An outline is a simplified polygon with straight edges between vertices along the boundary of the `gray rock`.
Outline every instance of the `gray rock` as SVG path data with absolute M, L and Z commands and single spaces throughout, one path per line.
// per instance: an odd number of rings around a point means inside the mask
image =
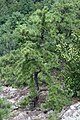
M 76 103 L 72 105 L 66 110 L 61 110 L 64 111 L 63 115 L 61 111 L 61 117 L 60 115 L 61 119 L 62 120 L 80 120 L 80 102 Z

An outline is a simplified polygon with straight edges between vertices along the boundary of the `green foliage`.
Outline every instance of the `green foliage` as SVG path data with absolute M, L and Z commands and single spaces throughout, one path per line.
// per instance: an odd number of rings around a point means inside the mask
M 19 103 L 20 107 L 25 108 L 29 105 L 29 96 L 28 98 L 27 96 L 23 98 Z
M 73 97 L 73 95 L 80 96 L 80 81 L 79 83 L 80 75 L 80 22 L 80 1 L 78 0 L 45 0 L 41 1 L 23 0 L 6 0 L 0 0 L 0 11 L 1 9 L 0 16 L 0 63 L 0 78 L 2 82 L 6 81 L 9 85 L 24 86 L 28 85 L 31 90 L 31 98 L 35 98 L 38 92 L 35 88 L 34 73 L 40 70 L 41 70 L 39 74 L 38 75 L 38 80 L 40 81 L 44 79 L 45 79 L 48 85 L 49 89 L 49 94 L 48 98 L 47 107 L 51 107 L 59 110 L 65 105 L 69 102 L 66 100 L 68 96 L 64 96 L 66 92 L 64 91 L 64 87 Z M 54 83 L 57 79 L 57 77 L 55 81 L 51 75 L 51 71 L 54 67 L 55 69 L 59 68 L 60 70 L 61 76 L 62 76 L 64 80 L 62 81 L 64 86 L 62 89 Z M 60 62 L 63 61 L 64 63 Z
M 59 120 L 59 115 L 58 111 L 54 111 L 49 117 L 49 120 Z
M 64 88 L 61 88 L 62 86 L 55 84 L 50 86 L 49 87 L 49 94 L 47 98 L 46 103 L 43 104 L 43 107 L 48 108 L 55 110 L 60 111 L 62 110 L 63 106 L 71 104 L 70 103 L 70 98 L 69 97 L 71 96 L 68 96 L 67 92 L 62 89 Z
M 0 98 L 0 120 L 3 120 L 4 117 L 5 119 L 6 115 L 7 117 L 10 111 L 10 104 L 3 99 Z
M 22 0 L 24 1 L 20 0 L 19 1 L 20 5 L 21 9 L 20 8 L 21 13 L 26 14 L 28 14 L 34 10 L 34 5 L 33 0 Z
M 0 57 L 0 78 L 2 83 L 12 85 L 18 85 L 18 81 L 16 81 L 17 77 L 16 68 L 15 70 L 16 66 L 16 61 L 17 63 L 18 59 L 20 59 L 22 55 L 19 50 L 15 50 L 17 51 L 13 51 L 9 54 L 4 55 L 6 56 Z
M 67 65 L 65 67 L 65 71 L 63 71 L 64 75 L 64 76 L 66 87 L 68 91 L 72 96 L 76 96 L 80 97 L 80 80 L 79 82 L 80 76 L 80 64 L 79 66 L 80 62 L 80 57 L 79 48 L 77 48 L 72 45 L 70 45 L 68 50 L 65 55 L 64 53 L 63 56 L 66 60 Z

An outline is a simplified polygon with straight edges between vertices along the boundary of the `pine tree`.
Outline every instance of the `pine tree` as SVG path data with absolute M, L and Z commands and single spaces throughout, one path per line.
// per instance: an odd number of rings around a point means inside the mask
M 44 77 L 46 80 L 47 84 L 49 84 L 53 81 L 52 80 L 51 76 L 50 71 L 53 66 L 57 66 L 58 65 L 58 61 L 57 57 L 55 53 L 51 52 L 51 50 L 49 50 L 49 41 L 47 41 L 46 36 L 45 38 L 47 28 L 46 25 L 46 14 L 48 10 L 46 6 L 41 12 L 41 10 L 37 10 L 31 17 L 30 15 L 28 27 L 29 30 L 28 31 L 26 26 L 24 32 L 28 34 L 24 34 L 26 38 L 26 39 L 30 39 L 23 45 L 22 44 L 22 49 L 21 51 L 24 57 L 22 58 L 24 59 L 18 62 L 19 63 L 18 66 L 22 66 L 20 71 L 19 74 L 19 78 L 17 79 L 21 79 L 21 78 L 28 81 L 30 82 L 28 83 L 31 89 L 32 95 L 33 93 L 35 97 L 31 98 L 34 99 L 38 96 L 39 86 L 39 82 L 40 76 L 44 76 Z M 35 103 L 36 101 L 35 99 L 35 101 L 33 100 Z M 29 36 L 29 38 L 26 37 Z M 23 33 L 23 30 L 22 31 Z M 37 99 L 38 101 L 38 98 Z

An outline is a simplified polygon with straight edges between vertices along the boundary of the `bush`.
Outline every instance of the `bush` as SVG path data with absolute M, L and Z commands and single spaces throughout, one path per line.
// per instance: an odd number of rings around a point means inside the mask
M 70 96 L 68 96 L 66 92 L 59 86 L 61 85 L 54 85 L 50 87 L 49 88 L 49 94 L 47 98 L 46 103 L 43 104 L 43 107 L 48 108 L 59 111 L 63 108 L 63 106 L 68 105 L 69 105 L 71 100 L 70 101 Z
M 7 117 L 9 113 L 10 109 L 10 104 L 6 101 L 5 100 L 0 98 L 0 120 L 3 120 L 3 118 Z

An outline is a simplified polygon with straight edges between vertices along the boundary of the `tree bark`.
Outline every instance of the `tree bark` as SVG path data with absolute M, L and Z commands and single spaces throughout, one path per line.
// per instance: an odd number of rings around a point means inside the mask
M 38 78 L 38 74 L 42 71 L 40 70 L 36 72 L 34 72 L 34 79 L 37 91 L 39 90 L 39 85 Z
M 44 39 L 45 27 L 45 13 L 43 13 L 42 17 L 42 21 L 41 28 L 42 26 L 41 30 L 41 34 L 40 41 L 40 45 L 43 45 L 41 44 L 45 42 Z

